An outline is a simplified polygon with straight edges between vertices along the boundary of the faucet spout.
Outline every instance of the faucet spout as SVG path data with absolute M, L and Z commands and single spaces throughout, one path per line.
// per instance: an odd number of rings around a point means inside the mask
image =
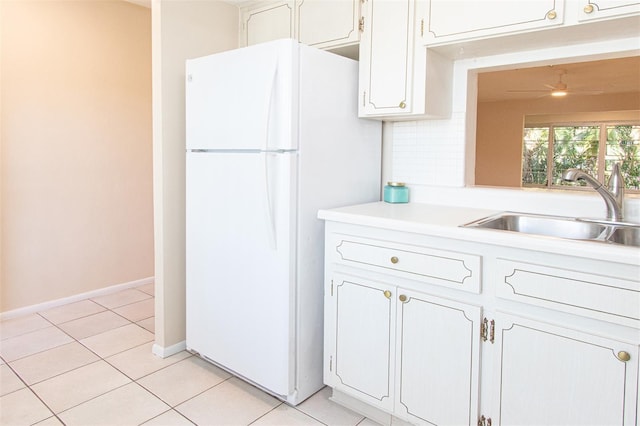
M 609 188 L 607 188 L 596 179 L 579 169 L 567 169 L 562 176 L 563 180 L 573 182 L 583 180 L 593 187 L 601 196 L 605 202 L 607 213 L 607 219 L 614 221 L 623 221 L 624 191 L 624 180 L 620 171 L 618 163 L 615 163 L 613 168 L 611 176 L 609 180 Z

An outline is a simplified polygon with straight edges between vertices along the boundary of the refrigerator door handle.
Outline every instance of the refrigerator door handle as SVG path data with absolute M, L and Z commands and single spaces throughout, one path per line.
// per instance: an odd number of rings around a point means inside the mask
M 275 219 L 273 212 L 273 209 L 270 185 L 269 160 L 269 152 L 263 152 L 262 154 L 264 159 L 263 164 L 265 191 L 266 216 L 267 222 L 267 227 L 270 245 L 273 250 L 277 250 L 276 228 Z
M 278 63 L 276 62 L 273 67 L 273 73 L 271 78 L 271 82 L 269 92 L 269 96 L 267 97 L 266 120 L 265 137 L 264 152 L 269 150 L 271 116 L 273 99 L 276 83 L 277 72 L 278 68 Z
M 263 164 L 264 168 L 265 196 L 267 214 L 266 214 L 270 245 L 273 250 L 277 250 L 276 226 L 273 211 L 273 207 L 272 203 L 269 167 L 270 128 L 274 93 L 275 89 L 278 66 L 278 62 L 276 61 L 273 67 L 273 72 L 271 78 L 271 82 L 267 99 L 266 118 L 265 141 L 264 150 L 263 154 L 264 158 Z

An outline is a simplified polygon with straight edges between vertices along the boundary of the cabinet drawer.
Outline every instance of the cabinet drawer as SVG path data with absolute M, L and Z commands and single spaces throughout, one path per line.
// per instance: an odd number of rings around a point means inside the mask
M 360 238 L 346 235 L 335 235 L 333 242 L 335 249 L 334 260 L 339 263 L 355 267 L 368 269 L 410 279 L 457 289 L 474 293 L 480 293 L 481 267 L 481 256 L 470 254 L 396 243 L 385 241 Z
M 503 298 L 527 303 L 612 322 L 637 327 L 640 323 L 640 282 L 621 278 L 577 271 L 497 258 L 496 270 L 497 276 L 497 296 Z

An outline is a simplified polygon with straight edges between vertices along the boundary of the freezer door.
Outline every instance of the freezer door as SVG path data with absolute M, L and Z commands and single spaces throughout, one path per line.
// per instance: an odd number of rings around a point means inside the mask
M 294 278 L 295 253 L 292 248 L 295 229 L 295 205 L 292 201 L 296 156 L 292 153 L 197 153 L 187 152 L 186 228 L 187 347 L 194 350 L 240 375 L 280 395 L 288 395 L 294 387 L 294 305 L 295 299 Z
M 294 107 L 293 88 L 295 84 L 293 72 L 293 62 L 297 52 L 297 42 L 290 40 L 280 40 L 266 43 L 186 61 L 186 149 L 295 149 L 296 143 L 292 137 L 294 133 L 292 113 Z

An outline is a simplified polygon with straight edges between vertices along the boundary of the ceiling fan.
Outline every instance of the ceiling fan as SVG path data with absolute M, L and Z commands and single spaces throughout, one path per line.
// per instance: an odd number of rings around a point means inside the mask
M 563 97 L 570 93 L 591 94 L 600 94 L 604 92 L 601 90 L 569 90 L 567 84 L 563 82 L 563 76 L 567 74 L 567 71 L 561 68 L 558 73 L 558 82 L 552 85 L 546 84 L 543 85 L 549 89 L 529 90 L 509 90 L 506 92 L 515 93 L 544 93 L 539 97 L 543 97 L 549 95 L 555 97 Z

